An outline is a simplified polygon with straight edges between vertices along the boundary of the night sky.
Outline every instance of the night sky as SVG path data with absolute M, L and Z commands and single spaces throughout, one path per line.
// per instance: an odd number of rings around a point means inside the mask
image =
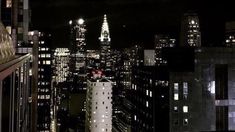
M 174 36 L 179 41 L 180 21 L 183 13 L 191 10 L 196 11 L 199 15 L 202 34 L 202 46 L 221 46 L 224 34 L 224 22 L 230 20 L 235 20 L 235 9 L 232 4 L 224 0 L 222 3 L 210 1 L 214 3 L 205 3 L 204 0 L 129 0 L 31 0 L 32 18 L 32 23 L 31 25 L 32 29 L 38 29 L 44 31 L 51 31 L 53 38 L 53 47 L 68 47 L 68 34 L 69 30 L 68 25 L 69 20 L 81 17 L 85 19 L 87 28 L 87 44 L 89 49 L 97 49 L 99 46 L 98 36 L 99 37 L 104 14 L 107 14 L 110 29 L 113 48 L 119 48 L 128 47 L 134 44 L 140 44 L 147 48 L 153 48 L 154 42 L 154 34 L 161 33 L 167 33 Z

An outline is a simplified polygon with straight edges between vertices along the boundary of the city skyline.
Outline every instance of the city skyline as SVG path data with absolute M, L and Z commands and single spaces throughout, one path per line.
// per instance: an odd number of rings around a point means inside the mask
M 87 26 L 87 45 L 89 49 L 97 49 L 99 41 L 97 39 L 99 36 L 100 26 L 102 23 L 103 14 L 107 14 L 109 20 L 111 35 L 113 39 L 112 47 L 117 48 L 124 48 L 128 45 L 132 45 L 139 42 L 148 48 L 152 48 L 154 44 L 154 35 L 158 33 L 169 33 L 175 36 L 175 38 L 179 38 L 181 16 L 188 11 L 192 10 L 198 13 L 201 23 L 202 35 L 202 39 L 204 46 L 219 46 L 223 39 L 221 36 L 225 28 L 224 24 L 227 20 L 235 20 L 234 11 L 230 2 L 217 2 L 209 3 L 201 1 L 192 0 L 179 2 L 171 0 L 164 0 L 155 1 L 151 0 L 147 1 L 137 1 L 129 0 L 124 2 L 118 1 L 98 1 L 100 2 L 92 1 L 76 1 L 72 0 L 64 2 L 63 0 L 55 1 L 50 1 L 47 5 L 37 0 L 31 1 L 32 7 L 32 18 L 33 26 L 39 29 L 45 29 L 50 30 L 57 41 L 53 41 L 53 45 L 63 47 L 69 42 L 65 40 L 69 31 L 68 25 L 68 21 L 81 18 L 85 19 Z M 120 6 L 122 10 L 119 9 Z M 39 15 L 43 13 L 44 15 Z
M 178 2 L 171 0 L 127 0 L 123 1 L 117 0 L 102 0 L 98 2 L 94 0 L 48 0 L 46 5 L 42 0 L 1 0 L 0 5 L 0 117 L 0 132 L 88 132 L 203 132 L 226 132 L 235 131 L 235 18 L 233 4 L 226 2 L 220 2 L 206 3 L 201 0 L 185 0 Z

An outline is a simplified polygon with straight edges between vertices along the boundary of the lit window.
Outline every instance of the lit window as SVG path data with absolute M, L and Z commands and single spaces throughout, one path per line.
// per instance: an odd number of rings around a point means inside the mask
M 174 106 L 174 112 L 178 112 L 178 107 L 176 106 Z
M 179 95 L 178 94 L 174 94 L 174 100 L 179 100 Z
M 187 98 L 188 94 L 188 83 L 187 82 L 183 82 L 183 95 L 185 99 Z
M 146 101 L 146 107 L 149 107 L 149 103 L 150 102 Z
M 50 54 L 46 54 L 46 57 L 49 58 L 52 56 Z
M 179 91 L 179 87 L 178 83 L 174 83 L 174 100 L 179 100 L 179 96 L 178 91 Z
M 184 113 L 188 113 L 188 106 L 183 106 L 183 111 Z
M 46 65 L 50 65 L 51 63 L 51 61 L 47 60 L 46 63 Z
M 149 90 L 146 90 L 146 94 L 148 97 L 149 93 Z
M 134 120 L 136 121 L 137 120 L 137 116 L 135 114 L 134 116 Z
M 45 58 L 47 56 L 45 54 L 41 54 L 40 56 L 41 58 Z
M 151 90 L 149 95 L 150 95 L 151 98 L 152 96 L 152 92 Z
M 12 6 L 12 0 L 6 0 L 6 8 L 11 8 Z
M 184 120 L 183 118 L 183 123 L 184 125 L 188 125 L 188 119 L 186 117 Z

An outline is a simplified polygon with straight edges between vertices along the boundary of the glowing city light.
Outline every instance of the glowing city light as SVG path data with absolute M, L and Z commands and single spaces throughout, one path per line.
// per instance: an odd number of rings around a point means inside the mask
M 77 19 L 79 20 L 77 21 L 79 25 L 85 24 L 84 23 L 84 19 L 80 18 L 81 19 Z
M 72 25 L 72 20 L 71 21 L 70 19 L 69 24 Z

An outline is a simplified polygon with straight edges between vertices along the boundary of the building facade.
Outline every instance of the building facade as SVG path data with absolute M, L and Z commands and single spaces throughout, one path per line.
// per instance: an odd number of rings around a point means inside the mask
M 48 132 L 50 131 L 51 117 L 51 100 L 52 90 L 51 86 L 52 74 L 52 54 L 51 50 L 49 46 L 51 42 L 51 38 L 50 34 L 42 33 L 44 32 L 39 32 L 38 45 L 39 43 L 38 52 L 38 89 L 37 94 L 38 98 L 37 105 L 37 115 L 38 113 L 37 120 L 37 131 L 41 131 Z
M 166 65 L 167 64 L 166 60 L 163 60 L 162 53 L 162 48 L 169 47 L 175 47 L 176 43 L 176 39 L 172 38 L 168 37 L 170 36 L 164 35 L 162 35 L 158 34 L 160 35 L 155 35 L 155 64 L 158 66 L 162 65 Z
M 85 22 L 81 17 L 80 19 L 72 21 L 72 20 L 69 22 L 70 26 L 70 41 L 71 45 L 70 50 L 70 62 L 69 66 L 70 70 L 69 81 L 73 84 L 71 87 L 71 91 L 72 89 L 78 92 L 79 91 L 85 91 L 86 89 L 86 80 L 87 76 L 86 71 L 86 44 L 85 37 L 86 27 Z
M 234 71 L 233 73 L 234 65 L 234 50 L 231 48 L 196 48 L 190 52 L 193 54 L 182 54 L 182 56 L 190 56 L 192 55 L 191 59 L 193 63 L 192 68 L 188 68 L 189 70 L 182 71 L 182 69 L 178 70 L 175 69 L 170 72 L 170 130 L 172 132 L 177 132 L 188 131 L 192 132 L 205 131 L 235 131 L 234 112 L 235 108 L 234 101 L 234 92 L 235 92 L 233 83 L 234 81 Z M 187 62 L 182 59 L 181 58 L 181 62 L 184 66 Z M 174 66 L 179 67 L 180 63 L 176 63 Z M 174 55 L 172 56 L 177 56 L 178 53 L 174 51 Z M 191 49 L 184 49 L 188 51 Z M 173 64 L 172 62 L 169 64 Z
M 111 63 L 112 65 L 111 58 L 111 40 L 110 35 L 109 28 L 107 20 L 107 16 L 105 15 L 104 14 L 104 18 L 101 30 L 101 34 L 99 38 L 100 42 L 100 64 L 101 62 L 100 67 L 106 72 L 112 71 L 111 70 L 112 66 Z
M 132 72 L 132 76 L 131 89 L 127 91 L 127 98 L 130 102 L 131 109 L 131 131 L 140 131 L 151 132 L 162 131 L 166 132 L 169 131 L 169 84 L 168 80 L 169 80 L 167 68 L 166 67 L 144 66 L 140 66 L 138 67 L 133 67 Z
M 54 54 L 53 65 L 55 69 L 54 74 L 55 72 L 55 79 L 56 83 L 65 82 L 67 80 L 69 73 L 69 58 L 70 52 L 68 48 L 56 48 L 54 52 Z
M 88 86 L 86 98 L 86 106 L 87 104 L 86 111 L 86 132 L 111 132 L 112 130 L 112 82 L 104 78 L 101 74 L 102 74 L 101 71 L 93 71 L 93 78 L 89 79 L 87 83 L 88 83 Z

